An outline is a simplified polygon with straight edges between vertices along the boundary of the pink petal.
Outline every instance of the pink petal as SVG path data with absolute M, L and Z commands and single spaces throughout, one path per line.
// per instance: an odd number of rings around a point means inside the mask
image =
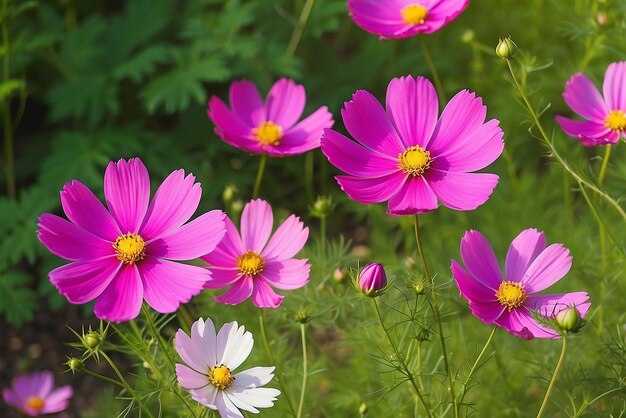
M 578 114 L 585 118 L 598 123 L 603 124 L 610 110 L 598 90 L 590 79 L 581 73 L 578 73 L 571 77 L 566 83 L 563 97 L 568 106 Z
M 216 354 L 216 332 L 215 327 L 211 319 L 207 318 L 204 322 L 201 317 L 200 319 L 193 323 L 191 329 L 191 340 L 197 351 L 205 360 L 204 366 L 199 369 L 202 370 L 206 370 L 208 366 L 214 366 L 218 361 Z
M 454 260 L 452 260 L 451 267 L 453 277 L 462 296 L 469 302 L 482 303 L 497 302 L 497 299 L 495 295 L 495 290 L 478 281 L 471 276 Z
M 585 316 L 591 304 L 589 302 L 588 304 L 589 296 L 587 292 L 571 292 L 573 293 L 559 294 L 540 294 L 530 295 L 525 303 L 525 306 L 541 315 L 549 318 L 553 317 L 562 310 L 575 305 L 581 317 Z
M 230 88 L 229 95 L 230 103 L 232 110 L 247 126 L 256 127 L 262 122 L 266 120 L 266 114 L 263 101 L 255 84 L 246 80 L 232 82 Z
M 334 130 L 326 129 L 322 138 L 322 151 L 327 158 L 331 163 L 342 171 L 350 175 L 363 178 L 380 177 L 392 174 L 398 171 L 398 159 L 387 156 L 370 150 L 360 145 Z
M 479 170 L 487 166 L 496 160 L 501 154 L 504 148 L 504 143 L 502 140 L 503 132 L 499 125 L 499 121 L 494 119 L 489 121 L 480 127 L 470 135 L 468 135 L 464 141 L 459 141 L 452 147 L 445 150 L 434 158 L 430 167 L 445 171 L 452 171 L 469 172 Z
M 220 98 L 213 96 L 210 100 L 208 106 L 208 116 L 216 126 L 215 133 L 226 142 L 233 146 L 246 149 L 251 146 L 258 148 L 258 142 L 252 138 L 252 129 L 256 127 L 247 125 L 236 115 L 234 114 Z
M 469 4 L 471 0 L 438 0 L 440 1 L 435 1 L 431 8 L 428 10 L 429 18 L 436 20 L 444 20 L 445 24 L 446 24 L 453 20 L 461 14 L 466 8 Z
M 205 282 L 204 287 L 208 289 L 219 289 L 230 285 L 241 278 L 242 278 L 242 275 L 237 267 L 230 268 L 214 267 L 208 267 L 208 269 L 211 273 L 211 277 Z
M 300 117 L 304 109 L 306 101 L 306 93 L 304 87 L 289 79 L 281 78 L 271 88 L 266 100 L 267 119 L 282 127 L 285 131 L 293 126 Z
M 292 215 L 284 221 L 275 232 L 267 245 L 261 254 L 266 260 L 284 260 L 289 259 L 296 255 L 305 245 L 309 234 L 309 229 L 305 228 L 299 217 Z
M 497 321 L 506 311 L 506 307 L 498 302 L 478 302 L 468 301 L 472 314 L 481 320 L 484 324 L 491 324 Z
M 229 268 L 236 267 L 238 257 L 242 255 L 245 251 L 238 232 L 232 221 L 226 216 L 224 220 L 226 231 L 225 235 L 215 249 L 211 252 L 203 256 L 202 259 L 214 266 Z
M 188 366 L 195 371 L 208 371 L 208 368 L 213 366 L 215 361 L 212 362 L 204 356 L 204 350 L 200 350 L 189 336 L 180 328 L 176 333 L 174 340 L 174 345 L 178 354 Z M 183 386 L 186 388 L 196 388 L 199 386 Z M 177 374 L 180 380 L 180 375 L 178 372 L 178 364 L 177 366 Z M 197 326 L 195 322 L 193 326 Z
M 540 253 L 531 264 L 525 274 L 521 281 L 529 295 L 538 292 L 547 288 L 565 276 L 570 270 L 572 263 L 572 258 L 568 249 L 561 244 L 552 244 Z
M 556 120 L 566 134 L 575 138 L 581 142 L 584 146 L 597 146 L 618 143 L 620 137 L 619 132 L 611 130 L 603 124 L 595 122 L 574 120 L 557 115 Z
M 37 235 L 40 241 L 54 254 L 62 258 L 74 261 L 87 260 L 110 256 L 115 254 L 112 244 L 86 231 L 80 227 L 66 220 L 55 215 L 43 213 L 39 218 Z
M 332 115 L 325 106 L 320 108 L 308 117 L 286 131 L 278 146 L 266 149 L 269 156 L 284 157 L 298 155 L 317 148 L 320 146 L 320 142 L 324 129 L 332 127 L 333 123 Z
M 266 202 L 260 199 L 256 199 L 251 201 L 245 205 L 241 218 L 241 236 L 244 248 L 253 251 L 257 253 L 261 253 L 271 234 L 273 223 L 273 215 L 271 206 Z
M 287 260 L 268 262 L 265 267 L 261 275 L 264 280 L 273 287 L 280 289 L 289 290 L 297 289 L 302 287 L 308 283 L 311 265 L 307 263 L 307 259 L 291 259 Z
M 253 303 L 258 307 L 263 308 L 275 308 L 279 307 L 284 297 L 275 293 L 266 281 L 262 279 L 258 279 L 254 281 L 254 286 L 252 292 L 251 298 Z
M 6 404 L 15 408 L 20 408 L 23 402 L 24 401 L 20 399 L 15 392 L 5 387 L 2 391 L 2 395 L 3 399 Z
M 353 96 L 351 101 L 345 103 L 342 111 L 342 115 L 345 127 L 352 136 L 366 147 L 370 149 L 391 157 L 395 158 L 404 151 L 406 147 L 396 132 L 394 127 L 382 106 L 372 94 L 363 90 L 358 90 Z
M 164 258 L 174 260 L 189 260 L 197 258 L 209 253 L 214 250 L 223 237 L 226 231 L 224 224 L 225 215 L 222 211 L 214 210 L 199 217 L 166 236 L 162 236 L 154 241 L 149 243 L 147 247 L 148 255 L 158 258 Z
M 527 327 L 526 320 L 524 324 L 520 323 L 519 315 L 515 315 L 516 310 L 510 310 L 512 311 L 505 310 L 501 317 L 496 320 L 495 324 L 501 327 L 511 334 L 527 340 L 532 340 L 534 337 Z
M 402 6 L 402 2 L 394 1 L 381 2 L 378 0 L 348 0 L 347 5 L 351 16 L 355 23 L 363 29 L 370 33 L 390 38 L 396 36 L 396 34 L 406 31 L 408 25 L 403 23 L 400 11 Z
M 406 146 L 417 146 L 425 147 L 428 143 L 437 121 L 439 106 L 437 93 L 431 82 L 427 78 L 407 76 L 393 79 L 389 84 L 386 97 L 387 102 L 386 106 L 389 117 Z
M 141 308 L 143 297 L 143 288 L 141 279 L 136 264 L 129 265 L 124 266 L 116 277 L 104 291 L 96 300 L 94 311 L 95 315 L 100 319 L 107 320 L 118 323 L 131 320 L 137 317 Z
M 522 280 L 529 266 L 546 247 L 546 241 L 544 233 L 532 228 L 522 231 L 512 242 L 507 253 L 505 268 L 506 276 L 507 280 L 518 282 Z
M 31 394 L 44 398 L 48 396 L 52 390 L 54 383 L 54 377 L 52 373 L 45 371 L 47 372 L 32 373 L 30 376 L 31 379 L 30 384 Z
M 438 206 L 437 198 L 426 180 L 421 176 L 416 177 L 408 176 L 407 180 L 397 193 L 388 201 L 388 213 L 392 215 L 411 215 L 423 213 L 436 209 Z
M 511 313 L 521 325 L 523 328 L 517 332 L 523 332 L 524 327 L 530 332 L 534 338 L 547 338 L 552 339 L 560 337 L 558 333 L 554 330 L 539 323 L 534 319 L 531 313 L 528 309 L 521 308 L 517 309 L 513 309 Z
M 242 302 L 251 296 L 253 287 L 253 278 L 250 276 L 244 276 L 234 283 L 228 291 L 223 294 L 219 296 L 214 298 L 215 301 L 227 304 L 234 305 L 238 304 Z
M 148 257 L 137 265 L 142 279 L 143 287 L 143 296 L 148 304 L 156 311 L 162 313 L 171 313 L 176 311 L 181 303 L 186 303 L 203 289 L 204 283 L 210 279 L 210 273 L 207 269 L 200 267 Z
M 215 399 L 215 404 L 219 412 L 221 417 L 226 418 L 242 418 L 244 417 L 238 409 L 226 395 L 226 392 L 222 391 L 218 391 L 217 395 Z
M 195 177 L 191 173 L 185 177 L 184 170 L 180 169 L 173 172 L 167 177 L 157 190 L 148 209 L 145 219 L 140 229 L 140 235 L 147 241 L 169 234 L 182 226 L 191 217 L 198 207 L 202 191 L 199 183 L 195 183 Z
M 109 241 L 113 241 L 122 234 L 118 226 L 102 204 L 89 189 L 77 180 L 73 180 L 71 183 L 67 183 L 61 193 L 61 201 L 63 209 L 66 215 L 71 222 L 81 227 L 87 231 L 101 238 Z
M 466 211 L 475 209 L 487 201 L 498 183 L 499 179 L 497 175 L 484 173 L 464 173 L 449 171 L 445 172 L 432 169 L 427 174 L 426 178 L 428 184 L 439 200 L 446 206 L 452 209 Z
M 407 179 L 407 175 L 397 170 L 395 173 L 381 177 L 373 178 L 360 178 L 348 176 L 337 176 L 335 177 L 342 190 L 352 199 L 361 203 L 376 203 L 388 200 L 399 191 Z
M 45 403 L 44 407 L 41 412 L 45 414 L 50 414 L 54 413 L 59 412 L 66 409 L 69 405 L 69 400 L 73 395 L 73 389 L 69 386 L 64 386 L 55 390 L 48 395 L 45 399 Z
M 603 86 L 603 91 L 605 99 L 611 110 L 617 110 L 626 111 L 626 62 L 622 61 L 623 62 L 616 62 L 609 65 L 606 71 Z
M 95 260 L 73 262 L 62 266 L 50 271 L 49 275 L 51 283 L 59 290 L 60 294 L 66 297 L 70 303 L 81 304 L 89 302 L 99 296 L 109 285 L 123 264 L 113 256 Z
M 442 114 L 437 123 L 433 136 L 428 145 L 428 150 L 431 151 L 433 157 L 443 154 L 449 149 L 454 149 L 461 144 L 484 124 L 486 113 L 486 106 L 483 105 L 481 98 L 466 90 L 462 90 L 451 99 L 443 110 Z
M 188 390 L 199 389 L 211 384 L 208 375 L 202 374 L 195 370 L 184 365 L 180 364 L 176 364 L 175 369 L 177 377 L 178 383 L 184 388 Z M 207 372 L 208 374 L 208 367 Z
M 464 266 L 474 279 L 494 292 L 499 288 L 502 278 L 498 261 L 487 239 L 479 232 L 475 230 L 471 230 L 466 232 L 461 241 L 460 251 Z
M 147 209 L 150 195 L 150 181 L 147 169 L 139 158 L 133 158 L 127 161 L 121 159 L 116 163 L 110 162 L 106 170 L 104 178 L 104 192 L 105 198 L 109 211 L 116 221 L 122 233 L 136 233 L 139 229 Z

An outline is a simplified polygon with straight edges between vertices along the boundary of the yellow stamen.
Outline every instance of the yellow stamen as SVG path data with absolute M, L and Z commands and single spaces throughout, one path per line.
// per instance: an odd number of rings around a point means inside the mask
M 416 25 L 423 24 L 428 14 L 428 10 L 424 6 L 416 4 L 410 4 L 401 9 L 401 14 L 402 18 L 405 24 L 412 25 Z
M 265 266 L 265 262 L 263 258 L 257 253 L 253 251 L 246 251 L 243 255 L 239 256 L 237 260 L 237 266 L 241 274 L 255 276 L 262 272 Z
M 522 306 L 527 298 L 527 294 L 524 289 L 521 283 L 517 282 L 509 281 L 502 281 L 495 295 L 499 301 L 502 305 L 507 307 L 510 312 L 514 308 Z
M 607 127 L 614 131 L 626 131 L 626 113 L 622 111 L 618 110 L 614 110 L 610 112 L 606 119 L 605 124 Z
M 118 260 L 119 260 L 126 264 L 132 264 L 143 259 L 145 255 L 145 243 L 142 237 L 136 234 L 128 233 L 118 237 L 113 245 L 117 255 Z
M 413 146 L 408 148 L 402 153 L 398 154 L 398 166 L 404 173 L 409 174 L 415 177 L 423 174 L 430 166 L 432 159 L 429 151 L 425 151 L 421 146 Z
M 40 397 L 36 396 L 31 396 L 27 399 L 26 404 L 26 406 L 31 409 L 39 411 L 43 409 L 45 404 L 44 400 Z
M 278 145 L 280 141 L 283 137 L 283 132 L 282 127 L 270 121 L 266 121 L 261 123 L 258 127 L 253 130 L 253 134 L 256 139 L 260 143 L 265 146 L 270 145 L 274 146 Z
M 216 364 L 214 367 L 210 368 L 208 375 L 210 383 L 217 387 L 219 389 L 223 390 L 230 386 L 235 379 L 235 378 L 231 373 L 230 369 L 222 364 Z

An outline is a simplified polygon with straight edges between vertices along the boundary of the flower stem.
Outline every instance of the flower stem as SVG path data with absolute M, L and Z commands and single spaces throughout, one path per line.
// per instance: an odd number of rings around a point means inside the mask
M 103 380 L 121 387 L 125 389 L 126 387 L 120 382 L 103 375 L 91 371 L 85 368 L 85 369 L 80 370 L 90 375 L 99 379 Z
M 258 169 L 254 186 L 252 196 L 253 199 L 256 199 L 258 197 L 260 188 L 265 168 L 267 158 L 267 154 L 262 154 L 260 160 Z
M 482 349 L 471 368 L 468 375 L 463 383 L 463 393 L 459 402 L 457 403 L 462 404 L 464 398 L 467 392 L 467 385 L 477 369 L 481 360 L 490 344 L 497 329 L 494 327 L 491 332 Z
M 458 407 L 453 379 L 450 368 L 447 353 L 441 317 L 436 299 L 436 294 L 434 284 L 431 277 L 423 250 L 418 215 L 414 215 L 414 220 L 415 234 L 418 250 L 422 264 L 425 276 L 431 288 L 431 294 L 432 302 L 428 301 L 428 303 L 432 310 L 438 325 L 440 344 L 441 344 L 445 370 L 448 381 L 448 388 L 454 408 L 454 417 L 458 418 Z
M 300 326 L 302 347 L 303 367 L 303 373 L 301 390 L 298 410 L 297 414 L 297 418 L 301 418 L 303 409 L 306 390 L 307 379 L 308 373 L 307 368 L 307 364 L 308 360 L 307 353 L 306 332 L 304 324 L 301 323 Z
M 428 417 L 432 417 L 430 409 L 422 395 L 416 382 L 405 361 L 403 356 L 397 348 L 387 328 L 384 323 L 380 309 L 376 297 L 371 298 L 381 326 L 393 350 L 395 355 L 399 362 L 403 372 L 413 387 L 428 416 Z
M 548 401 L 561 367 L 565 356 L 567 344 L 567 337 L 565 334 L 562 338 L 562 348 L 560 356 L 553 374 L 547 390 L 541 406 L 539 411 L 536 418 L 540 418 L 543 414 L 547 405 Z
M 272 363 L 275 367 L 276 373 L 277 378 L 283 394 L 287 402 L 293 416 L 297 416 L 297 413 L 290 395 L 289 394 L 288 387 L 284 379 L 284 374 L 280 365 L 276 360 L 270 347 L 269 342 L 266 331 L 265 322 L 265 311 L 261 309 L 261 314 L 259 317 L 260 328 L 263 345 L 267 355 Z
M 170 357 L 169 352 L 161 335 L 157 329 L 151 316 L 148 310 L 145 305 L 142 305 L 142 312 L 144 315 L 149 328 L 153 336 L 157 341 L 158 345 L 159 345 L 172 369 L 175 370 L 175 364 L 174 360 Z
M 605 146 L 605 152 L 602 163 L 600 171 L 598 178 L 598 186 L 602 187 L 605 177 L 608 165 L 609 160 L 611 153 L 612 147 L 610 144 Z
M 598 223 L 599 235 L 600 246 L 601 260 L 601 271 L 604 272 L 606 271 L 607 263 L 607 250 L 606 229 L 602 223 Z M 611 153 L 612 147 L 610 144 L 605 146 L 605 152 L 602 163 L 598 178 L 598 187 L 602 187 L 604 182 L 608 165 L 609 160 Z
M 303 33 L 304 29 L 309 18 L 310 14 L 316 0 L 307 0 L 302 10 L 301 14 L 292 34 L 288 45 L 286 51 L 287 56 L 291 57 L 295 54 Z
M 426 44 L 423 39 L 423 36 L 418 36 L 423 53 L 427 64 L 431 73 L 438 95 L 440 103 L 445 103 L 445 97 L 442 83 L 437 69 L 432 59 Z

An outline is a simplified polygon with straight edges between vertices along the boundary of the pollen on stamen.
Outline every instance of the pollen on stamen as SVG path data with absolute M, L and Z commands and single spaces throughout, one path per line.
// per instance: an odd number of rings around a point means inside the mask
M 132 264 L 142 260 L 145 256 L 145 242 L 139 234 L 128 233 L 118 237 L 113 245 L 116 252 L 117 259 L 121 261 L 125 264 Z
M 496 291 L 495 295 L 502 306 L 506 306 L 508 309 L 510 311 L 515 308 L 522 306 L 526 300 L 528 296 L 522 284 L 518 282 L 510 281 L 503 281 L 500 285 L 498 290 Z
M 263 121 L 258 127 L 253 130 L 253 135 L 257 140 L 260 144 L 267 146 L 269 145 L 274 146 L 278 145 L 283 137 L 283 131 L 281 127 L 277 124 L 271 121 Z
M 416 25 L 423 24 L 428 14 L 427 8 L 421 5 L 417 4 L 410 4 L 401 9 L 401 15 L 403 20 L 405 24 L 410 25 Z
M 618 110 L 614 110 L 610 112 L 605 121 L 605 126 L 614 131 L 626 131 L 626 113 L 622 111 Z
M 38 411 L 42 410 L 44 408 L 45 404 L 44 400 L 40 397 L 36 396 L 31 396 L 27 399 L 26 404 L 26 406 L 31 409 Z
M 215 364 L 215 366 L 210 368 L 208 374 L 209 382 L 213 385 L 219 389 L 223 390 L 230 386 L 236 378 L 232 374 L 229 368 L 222 364 Z
M 424 174 L 425 171 L 429 169 L 432 159 L 429 151 L 424 150 L 421 146 L 413 146 L 408 148 L 402 153 L 398 154 L 398 167 L 405 173 L 415 177 Z
M 262 272 L 265 266 L 265 262 L 263 258 L 257 253 L 249 250 L 237 258 L 237 266 L 241 274 L 246 275 L 255 276 Z

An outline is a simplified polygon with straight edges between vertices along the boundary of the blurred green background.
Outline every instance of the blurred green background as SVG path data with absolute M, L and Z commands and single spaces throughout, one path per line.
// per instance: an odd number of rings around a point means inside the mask
M 58 324 L 94 321 L 90 309 L 71 307 L 48 282 L 47 271 L 63 263 L 38 243 L 35 233 L 38 214 L 61 211 L 58 193 L 64 183 L 76 177 L 101 196 L 104 168 L 109 161 L 140 155 L 151 174 L 153 188 L 175 168 L 193 172 L 204 188 L 200 211 L 222 207 L 237 220 L 242 205 L 250 196 L 259 159 L 226 145 L 216 136 L 205 108 L 211 94 L 227 99 L 229 82 L 243 78 L 255 81 L 264 95 L 275 80 L 284 75 L 306 86 L 308 112 L 326 104 L 336 117 L 335 128 L 344 133 L 339 110 L 356 89 L 367 89 L 383 101 L 389 79 L 408 74 L 430 76 L 417 39 L 381 42 L 352 23 L 343 0 L 316 0 L 295 54 L 285 52 L 304 5 L 304 0 L 135 0 L 121 1 L 89 0 L 1 1 L 2 34 L 0 95 L 4 143 L 0 184 L 0 324 L 8 330 L 0 366 L 1 386 L 21 370 L 62 367 L 27 353 L 21 335 L 61 358 L 71 335 L 61 326 L 42 332 L 42 317 Z M 575 266 L 551 292 L 588 290 L 593 304 L 586 330 L 572 342 L 566 367 L 557 385 L 551 416 L 573 416 L 582 403 L 614 388 L 618 390 L 594 403 L 582 416 L 623 416 L 626 412 L 626 311 L 623 243 L 626 237 L 623 221 L 600 201 L 594 202 L 617 241 L 601 254 L 597 223 L 573 181 L 547 156 L 539 141 L 529 133 L 529 120 L 519 103 L 503 62 L 492 53 L 499 37 L 510 34 L 520 48 L 513 61 L 532 97 L 561 154 L 582 174 L 596 180 L 604 148 L 585 148 L 559 131 L 554 114 L 571 114 L 561 97 L 565 81 L 576 71 L 586 72 L 599 86 L 608 63 L 626 59 L 626 2 L 622 0 L 473 0 L 460 18 L 424 40 L 441 75 L 447 99 L 463 88 L 477 92 L 488 106 L 488 118 L 498 118 L 505 133 L 505 154 L 486 171 L 499 174 L 501 181 L 490 200 L 473 213 L 461 213 L 442 208 L 421 217 L 427 254 L 443 301 L 450 352 L 461 382 L 490 330 L 472 315 L 451 281 L 450 258 L 459 259 L 459 241 L 466 229 L 478 229 L 488 237 L 502 261 L 511 240 L 524 228 L 535 227 L 546 232 L 549 242 L 561 242 L 572 251 Z M 371 416 L 412 416 L 413 401 L 406 385 L 386 394 L 386 388 L 399 379 L 375 358 L 388 351 L 369 305 L 350 288 L 331 279 L 332 271 L 373 260 L 386 264 L 394 288 L 383 298 L 389 323 L 398 323 L 393 332 L 406 343 L 423 331 L 419 321 L 410 321 L 390 307 L 409 312 L 404 294 L 414 300 L 409 284 L 420 280 L 411 219 L 386 217 L 384 205 L 366 206 L 352 202 L 339 190 L 332 177 L 335 172 L 318 149 L 312 155 L 314 178 L 305 183 L 305 156 L 269 160 L 260 196 L 271 202 L 279 219 L 296 212 L 313 231 L 305 255 L 313 261 L 312 281 L 306 288 L 290 293 L 281 308 L 270 315 L 273 345 L 297 393 L 300 377 L 298 328 L 291 317 L 302 308 L 315 318 L 309 323 L 311 375 L 305 409 L 311 417 L 356 417 L 360 402 L 368 403 Z M 524 341 L 498 331 L 494 343 L 495 353 L 477 375 L 479 383 L 468 395 L 466 412 L 478 417 L 534 417 L 559 352 L 558 341 Z M 258 312 L 247 303 L 237 307 L 217 306 L 206 293 L 192 301 L 192 312 L 222 322 L 236 320 L 258 334 Z M 425 378 L 433 384 L 429 393 L 433 400 L 446 399 L 436 339 L 419 344 Z M 622 145 L 614 146 L 605 186 L 615 199 L 626 195 L 626 154 Z M 77 386 L 77 397 L 88 396 L 76 416 L 116 416 L 109 401 L 111 395 L 82 394 Z M 337 206 L 327 220 L 329 244 L 321 246 L 319 222 L 309 211 L 318 195 L 331 197 Z M 249 364 L 267 364 L 268 360 L 258 343 Z M 275 408 L 261 412 L 266 416 L 288 416 L 283 400 Z M 223 190 L 231 184 L 237 191 L 234 198 L 223 201 Z M 419 315 L 427 315 L 420 301 Z

